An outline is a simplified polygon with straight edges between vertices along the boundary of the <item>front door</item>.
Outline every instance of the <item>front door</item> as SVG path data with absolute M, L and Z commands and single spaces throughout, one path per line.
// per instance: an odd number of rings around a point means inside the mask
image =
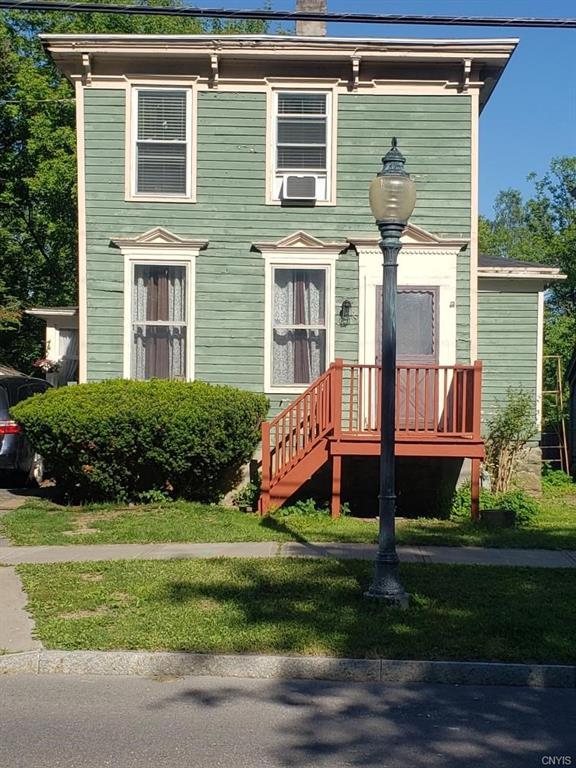
M 403 430 L 426 429 L 434 428 L 434 402 L 438 395 L 435 391 L 434 378 L 430 371 L 429 366 L 438 364 L 437 342 L 438 316 L 438 289 L 434 287 L 410 287 L 399 286 L 397 297 L 397 406 L 396 415 L 397 429 Z M 381 346 L 382 286 L 376 286 L 376 301 L 375 356 L 376 364 L 380 364 Z

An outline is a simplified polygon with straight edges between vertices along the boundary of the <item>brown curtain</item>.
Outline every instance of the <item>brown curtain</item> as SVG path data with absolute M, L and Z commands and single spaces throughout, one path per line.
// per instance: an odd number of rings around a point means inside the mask
M 169 359 L 169 328 L 153 328 L 148 328 L 146 340 L 146 378 L 170 378 Z M 147 294 L 146 321 L 169 321 L 169 268 L 161 269 L 156 268 L 150 272 Z

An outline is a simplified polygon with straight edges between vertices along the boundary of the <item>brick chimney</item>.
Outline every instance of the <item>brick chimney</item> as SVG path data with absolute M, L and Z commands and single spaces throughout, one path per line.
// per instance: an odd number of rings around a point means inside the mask
M 296 34 L 299 36 L 326 36 L 326 25 L 325 21 L 302 20 L 296 20 Z M 327 9 L 327 0 L 296 0 L 296 12 L 303 12 L 326 13 Z

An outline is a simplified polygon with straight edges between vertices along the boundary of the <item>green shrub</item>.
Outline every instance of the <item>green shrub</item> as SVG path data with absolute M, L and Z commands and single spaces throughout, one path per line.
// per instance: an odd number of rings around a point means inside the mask
M 524 492 L 520 490 L 513 490 L 498 494 L 493 493 L 485 489 L 480 490 L 480 509 L 501 509 L 515 512 L 516 526 L 526 525 L 534 519 L 539 511 L 538 503 Z M 464 484 L 456 490 L 453 497 L 450 515 L 450 519 L 460 522 L 464 520 L 470 520 L 471 494 L 470 484 Z
M 471 519 L 471 488 L 469 483 L 465 483 L 458 488 L 454 493 L 452 500 L 450 511 L 450 519 L 459 521 Z M 480 508 L 491 508 L 494 504 L 494 495 L 485 489 L 481 489 L 480 494 Z
M 528 444 L 537 432 L 534 401 L 532 394 L 521 388 L 508 388 L 506 400 L 496 414 L 488 420 L 485 444 L 486 453 L 485 466 L 490 476 L 491 486 L 497 494 L 509 491 L 515 473 L 522 458 L 526 452 Z
M 542 473 L 542 487 L 543 491 L 553 491 L 574 488 L 573 480 L 571 476 L 560 470 L 553 470 L 548 463 L 544 463 Z
M 306 500 L 298 500 L 292 505 L 279 508 L 272 513 L 276 517 L 283 517 L 294 516 L 314 518 L 323 517 L 330 517 L 331 513 L 330 507 L 328 503 L 318 504 L 315 499 L 310 498 Z M 340 516 L 346 516 L 350 515 L 350 508 L 349 503 L 345 502 L 340 505 Z
M 496 508 L 515 512 L 516 525 L 521 526 L 530 523 L 537 515 L 539 511 L 539 506 L 535 499 L 529 496 L 524 492 L 520 490 L 512 490 L 496 496 L 495 505 Z
M 258 477 L 258 482 L 249 482 L 235 493 L 233 497 L 233 504 L 242 510 L 256 511 L 261 490 L 261 476 Z
M 250 459 L 259 440 L 259 428 L 269 405 L 264 396 L 224 386 L 215 386 L 201 382 L 188 383 L 158 380 L 144 381 L 112 380 L 105 382 L 55 389 L 23 401 L 13 408 L 12 415 L 21 425 L 36 451 L 44 456 L 60 490 L 69 497 L 80 500 L 138 500 L 159 494 L 208 501 L 216 501 L 226 489 L 232 487 L 242 464 Z

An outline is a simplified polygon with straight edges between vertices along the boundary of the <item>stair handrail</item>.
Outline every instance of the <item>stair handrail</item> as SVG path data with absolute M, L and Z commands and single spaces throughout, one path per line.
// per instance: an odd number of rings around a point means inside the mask
M 341 430 L 341 410 L 343 371 L 344 361 L 338 358 L 292 402 L 272 419 L 262 423 L 262 473 L 261 496 L 268 497 L 275 480 L 278 480 L 317 445 L 330 434 Z

